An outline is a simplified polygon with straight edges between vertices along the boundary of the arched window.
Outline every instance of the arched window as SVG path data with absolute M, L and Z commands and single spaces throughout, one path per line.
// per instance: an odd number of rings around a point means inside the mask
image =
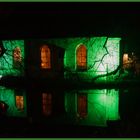
M 77 61 L 77 69 L 84 70 L 87 68 L 87 51 L 85 46 L 84 45 L 80 45 L 77 49 L 76 55 Z
M 42 96 L 42 104 L 43 110 L 43 114 L 47 116 L 51 115 L 52 111 L 52 95 L 49 93 L 43 93 Z
M 13 52 L 14 66 L 14 68 L 18 68 L 21 67 L 22 58 L 21 55 L 21 51 L 20 47 L 16 47 Z
M 46 69 L 50 69 L 51 67 L 51 53 L 49 47 L 46 45 L 45 45 L 41 47 L 41 68 Z

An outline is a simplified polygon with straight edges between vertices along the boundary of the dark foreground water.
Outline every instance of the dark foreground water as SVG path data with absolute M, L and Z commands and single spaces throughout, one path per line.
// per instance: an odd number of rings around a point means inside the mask
M 0 126 L 0 137 L 140 137 L 140 91 L 139 87 L 132 88 L 100 89 L 87 89 L 83 90 L 75 89 L 77 90 L 48 89 L 30 89 L 26 90 L 22 89 L 9 89 L 1 86 L 0 91 L 0 101 L 8 106 L 5 112 L 2 110 L 4 109 L 1 105 Z M 18 96 L 22 97 L 22 100 L 17 100 Z

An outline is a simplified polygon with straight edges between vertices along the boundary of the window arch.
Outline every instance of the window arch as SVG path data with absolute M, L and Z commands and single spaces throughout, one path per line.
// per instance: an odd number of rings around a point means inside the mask
M 14 66 L 15 68 L 19 68 L 21 65 L 22 59 L 21 55 L 21 51 L 20 47 L 16 47 L 13 52 Z
M 87 67 L 87 50 L 85 46 L 84 45 L 80 45 L 77 49 L 76 55 L 77 65 L 77 69 L 85 70 Z
M 51 67 L 51 55 L 50 48 L 46 45 L 45 45 L 41 47 L 41 68 L 46 69 L 50 69 Z

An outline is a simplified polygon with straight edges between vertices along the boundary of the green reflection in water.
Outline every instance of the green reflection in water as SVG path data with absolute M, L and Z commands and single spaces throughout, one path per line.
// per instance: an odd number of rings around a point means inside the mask
M 26 98 L 25 93 L 22 91 L 21 90 L 19 94 L 19 90 L 17 94 L 16 91 L 12 89 L 8 89 L 4 87 L 0 87 L 0 101 L 2 101 L 8 105 L 8 107 L 6 115 L 9 116 L 20 117 L 24 117 L 28 114 L 27 113 Z M 24 104 L 23 102 L 23 104 L 24 106 L 22 111 L 17 108 L 16 103 L 16 95 L 24 96 L 23 97 Z
M 106 89 L 102 90 L 86 90 L 67 92 L 65 95 L 65 109 L 67 113 L 67 117 L 69 118 L 70 122 L 71 123 L 81 125 L 86 125 L 103 126 L 107 126 L 107 121 L 110 120 L 112 121 L 119 120 L 119 91 L 117 91 L 113 89 L 109 90 Z M 87 116 L 84 118 L 80 118 L 77 111 L 77 95 L 82 93 L 87 94 Z

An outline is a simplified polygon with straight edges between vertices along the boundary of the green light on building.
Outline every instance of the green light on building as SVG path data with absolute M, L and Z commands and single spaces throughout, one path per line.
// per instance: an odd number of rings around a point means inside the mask
M 18 76 L 24 75 L 24 70 L 23 72 L 24 68 L 24 41 L 22 40 L 3 40 L 2 43 L 5 50 L 5 53 L 1 56 L 0 57 L 0 75 L 5 76 L 9 75 Z
M 92 37 L 87 39 L 85 38 L 75 39 L 68 45 L 71 46 L 67 48 L 65 53 L 64 62 L 65 67 L 70 71 L 65 72 L 65 77 L 68 78 L 72 78 L 71 73 L 73 73 L 77 74 L 79 79 L 82 80 L 88 80 L 88 81 L 92 80 L 98 76 L 100 75 L 104 75 L 112 72 L 116 70 L 120 64 L 119 58 L 120 48 L 120 38 L 116 38 L 98 37 Z M 83 44 L 87 49 L 87 68 L 85 71 L 79 72 L 76 68 L 77 63 L 76 58 L 76 49 L 79 44 Z M 104 77 L 99 79 L 100 81 L 108 79 L 106 78 L 108 77 Z M 112 77 L 109 79 L 113 79 L 114 77 L 109 76 Z
M 118 71 L 114 74 L 110 74 L 118 68 L 120 64 L 120 42 L 121 38 L 117 37 L 113 38 L 114 37 L 108 37 L 104 36 L 102 37 L 83 37 L 63 38 L 58 38 L 42 40 L 49 44 L 64 48 L 65 49 L 64 60 L 64 71 L 65 69 L 64 75 L 66 79 L 80 80 L 87 81 L 97 81 L 109 81 L 113 80 L 117 77 L 119 73 Z M 87 68 L 81 71 L 78 69 L 77 56 L 77 48 L 81 45 L 86 47 L 86 56 L 85 54 L 86 60 L 81 54 L 81 58 L 79 58 L 79 60 L 84 61 L 88 64 L 85 64 L 86 67 Z M 100 79 L 96 77 L 101 76 Z M 104 75 L 108 74 L 108 76 Z

